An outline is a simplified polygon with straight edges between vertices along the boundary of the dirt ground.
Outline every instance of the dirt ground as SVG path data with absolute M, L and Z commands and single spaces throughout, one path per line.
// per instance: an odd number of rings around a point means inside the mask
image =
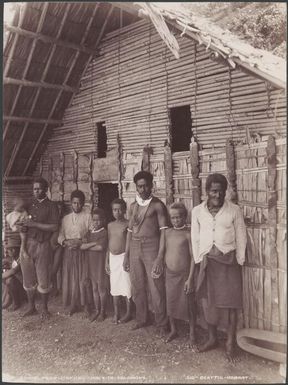
M 199 354 L 192 352 L 187 343 L 188 329 L 187 325 L 182 325 L 179 338 L 167 344 L 160 338 L 155 337 L 155 327 L 151 326 L 134 331 L 130 330 L 135 321 L 117 325 L 112 324 L 111 311 L 104 323 L 91 322 L 83 317 L 83 313 L 78 313 L 70 317 L 64 313 L 61 303 L 61 297 L 50 300 L 50 310 L 53 315 L 50 320 L 41 322 L 38 314 L 28 318 L 22 318 L 25 306 L 15 312 L 10 312 L 5 309 L 2 313 L 2 381 L 17 382 L 58 383 L 189 383 L 284 383 L 284 379 L 279 374 L 279 364 L 267 361 L 244 352 L 240 351 L 240 362 L 233 366 L 225 361 L 224 352 L 224 340 L 220 340 L 220 346 L 215 350 Z M 205 338 L 205 331 L 196 328 L 200 339 Z

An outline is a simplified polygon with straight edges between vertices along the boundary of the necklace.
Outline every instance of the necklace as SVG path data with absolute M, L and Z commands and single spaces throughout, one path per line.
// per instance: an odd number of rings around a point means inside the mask
M 186 226 L 186 224 L 181 227 L 177 227 L 173 226 L 174 229 L 177 230 L 181 230 L 185 228 Z

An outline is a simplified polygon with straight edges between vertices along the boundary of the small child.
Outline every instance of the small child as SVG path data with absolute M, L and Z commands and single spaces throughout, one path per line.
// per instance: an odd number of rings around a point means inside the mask
M 25 291 L 23 287 L 23 281 L 19 262 L 20 240 L 9 238 L 7 248 L 6 247 L 8 257 L 2 259 L 2 309 L 6 309 L 11 305 L 10 309 L 14 311 L 20 307 L 23 301 L 27 299 Z
M 105 271 L 105 258 L 107 250 L 108 240 L 107 231 L 104 227 L 105 219 L 105 214 L 103 210 L 97 207 L 92 214 L 92 227 L 87 235 L 87 242 L 83 243 L 80 248 L 82 250 L 87 250 L 86 252 L 88 256 L 88 275 L 92 285 L 94 305 L 96 310 L 90 317 L 91 322 L 96 321 L 102 321 L 105 319 L 106 315 L 107 293 L 109 285 L 108 277 Z
M 187 214 L 187 210 L 183 203 L 178 202 L 171 205 L 169 209 L 170 220 L 173 227 L 165 230 L 165 237 L 163 245 L 161 247 L 161 254 L 165 256 L 165 282 L 166 290 L 167 312 L 169 319 L 171 330 L 166 342 L 170 341 L 177 337 L 176 319 L 189 321 L 190 333 L 190 347 L 195 348 L 195 324 L 196 308 L 193 295 L 194 287 L 193 277 L 194 269 L 194 262 L 192 250 L 190 230 L 186 224 Z
M 110 280 L 111 294 L 113 297 L 114 312 L 113 323 L 117 324 L 118 322 L 125 323 L 131 320 L 131 287 L 130 274 L 123 269 L 123 264 L 125 253 L 126 241 L 128 222 L 124 217 L 127 207 L 125 201 L 122 199 L 114 199 L 111 204 L 112 212 L 114 219 L 116 220 L 108 224 L 108 251 L 106 257 L 106 270 L 109 275 L 110 273 Z M 126 315 L 119 320 L 119 296 L 124 296 L 126 299 Z
M 17 232 L 19 230 L 18 229 L 17 225 L 22 223 L 25 219 L 32 218 L 28 214 L 26 210 L 26 204 L 23 198 L 19 197 L 15 197 L 13 201 L 14 205 L 14 210 L 11 212 L 6 216 L 6 220 L 9 225 L 9 226 L 13 232 Z M 21 243 L 20 254 L 21 255 L 25 258 L 29 258 L 26 247 L 26 241 L 27 237 L 26 233 L 22 232 L 20 232 Z

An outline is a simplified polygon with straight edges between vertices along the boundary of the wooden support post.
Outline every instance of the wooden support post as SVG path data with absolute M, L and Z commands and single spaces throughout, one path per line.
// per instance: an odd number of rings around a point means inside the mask
M 142 160 L 142 164 L 141 169 L 144 171 L 146 171 L 150 172 L 150 155 L 154 153 L 153 152 L 152 148 L 148 145 L 143 148 Z
M 73 181 L 76 185 L 76 189 L 78 189 L 78 155 L 77 151 L 74 150 L 73 165 Z
M 117 139 L 118 157 L 119 166 L 118 179 L 118 186 L 119 196 L 122 200 L 123 196 L 123 186 L 122 181 L 124 172 L 123 168 L 122 155 L 122 149 L 119 132 L 117 135 Z
M 267 152 L 268 174 L 268 218 L 270 241 L 269 239 L 270 247 L 271 265 L 274 269 L 278 267 L 277 259 L 278 260 L 276 243 L 277 221 L 276 205 L 277 205 L 276 180 L 276 144 L 275 139 L 272 135 L 268 137 L 266 152 Z
M 90 185 L 89 183 L 90 193 L 89 200 L 90 206 L 90 210 L 91 214 L 93 212 L 94 204 L 94 198 L 93 200 L 94 191 L 93 186 L 94 188 L 93 181 L 93 153 L 90 153 L 89 160 L 89 179 Z
M 64 200 L 64 179 L 65 161 L 65 156 L 63 152 L 61 152 L 60 155 L 60 177 L 59 190 L 62 203 Z
M 200 204 L 201 202 L 201 181 L 199 177 L 199 171 L 200 173 L 199 164 L 198 143 L 196 142 L 194 137 L 192 135 L 190 146 L 190 162 L 191 166 L 192 184 L 192 207 L 194 207 Z
M 226 142 L 226 157 L 227 173 L 227 177 L 230 188 L 230 194 L 231 194 L 230 198 L 232 202 L 236 204 L 238 200 L 237 191 L 237 179 L 236 172 L 235 157 L 234 144 L 232 139 L 228 138 Z
M 52 191 L 53 175 L 53 157 L 51 156 L 49 157 L 48 170 L 48 181 L 49 187 L 51 194 L 51 199 L 52 197 Z
M 271 271 L 271 315 L 272 317 L 271 322 L 273 331 L 279 331 L 279 327 L 276 326 L 279 325 L 279 304 L 278 281 L 277 271 L 278 265 L 277 238 L 277 203 L 276 180 L 276 167 L 277 163 L 276 152 L 276 144 L 275 139 L 271 134 L 268 138 L 266 151 L 267 155 L 268 173 L 268 214 L 269 236 L 270 265 Z
M 164 144 L 164 163 L 165 175 L 166 195 L 166 204 L 168 205 L 172 204 L 174 200 L 173 193 L 173 178 L 172 159 L 172 155 L 171 146 L 168 140 L 166 140 Z

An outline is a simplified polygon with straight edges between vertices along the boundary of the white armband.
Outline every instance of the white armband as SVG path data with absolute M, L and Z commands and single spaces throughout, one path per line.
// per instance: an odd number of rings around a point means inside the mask
M 127 228 L 127 231 L 132 233 L 133 231 L 131 229 Z
M 168 227 L 169 226 L 164 226 L 159 228 L 160 230 L 160 231 L 164 229 L 167 229 Z

